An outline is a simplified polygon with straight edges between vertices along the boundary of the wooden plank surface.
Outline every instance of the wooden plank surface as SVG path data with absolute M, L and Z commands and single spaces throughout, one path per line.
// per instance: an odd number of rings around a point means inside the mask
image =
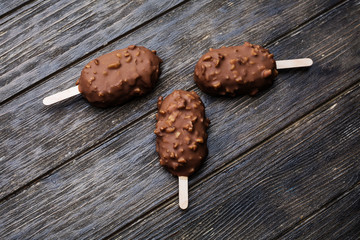
M 157 162 L 157 157 L 151 144 L 154 139 L 152 132 L 154 115 L 150 114 L 139 122 L 131 126 L 118 136 L 66 164 L 61 169 L 42 179 L 2 204 L 2 214 L 12 221 L 4 222 L 7 227 L 4 231 L 11 233 L 11 229 L 21 229 L 21 233 L 29 236 L 40 237 L 50 233 L 65 237 L 71 233 L 75 236 L 100 236 L 114 228 L 115 224 L 119 228 L 132 220 L 166 200 L 176 195 L 176 181 L 162 170 Z M 220 157 L 239 154 L 233 152 L 244 144 L 240 141 L 235 145 L 231 145 L 230 138 L 226 143 L 230 146 L 219 158 L 215 153 L 219 150 L 214 147 L 226 139 L 215 137 L 231 126 L 221 126 L 220 121 L 223 117 L 225 106 L 230 105 L 227 119 L 234 121 L 245 112 L 253 109 L 266 99 L 270 99 L 270 93 L 274 94 L 273 90 L 278 88 L 284 99 L 284 106 L 295 106 L 290 104 L 293 100 L 299 106 L 294 117 L 299 117 L 311 108 L 320 104 L 302 93 L 294 94 L 300 89 L 295 85 L 287 88 L 294 78 L 289 76 L 297 73 L 293 71 L 284 74 L 289 74 L 284 79 L 280 77 L 273 89 L 264 93 L 257 98 L 221 99 L 216 99 L 203 95 L 201 96 L 210 107 L 210 115 L 215 119 L 211 128 L 210 141 L 211 151 L 210 156 L 201 172 L 193 179 L 193 183 L 225 164 L 231 162 L 232 158 L 224 159 Z M 340 24 L 346 27 L 341 9 L 351 8 L 351 3 L 337 8 L 330 14 L 319 18 L 317 32 L 326 31 L 327 21 L 334 19 Z M 279 43 L 284 46 L 295 43 L 300 44 L 303 37 L 299 37 L 298 42 L 292 38 L 286 38 Z M 252 110 L 252 116 L 259 120 L 262 114 L 269 115 L 265 110 L 259 109 L 258 111 Z M 241 103 L 247 103 L 248 109 L 235 115 L 240 110 L 233 106 L 237 105 L 242 109 Z M 311 27 L 304 26 L 297 35 L 308 34 Z M 341 87 L 335 86 L 336 90 L 330 91 L 330 95 L 347 85 L 344 79 Z M 308 85 L 309 89 L 315 88 L 326 79 L 319 79 L 315 86 Z M 142 138 L 143 148 L 139 149 L 133 142 L 139 142 Z M 350 51 L 346 51 L 336 55 L 341 59 Z M 142 135 L 133 135 L 135 130 L 139 132 L 147 132 L 146 136 Z M 305 84 L 300 81 L 294 83 L 307 85 L 312 82 L 310 78 Z M 302 79 L 306 79 L 311 75 L 302 73 Z M 244 126 L 238 125 L 239 141 L 241 130 Z M 345 73 L 343 78 L 354 77 Z M 33 206 L 33 208 L 23 210 L 25 206 Z M 324 64 L 330 60 L 324 57 Z M 157 188 L 162 193 L 154 193 Z M 287 123 L 296 120 L 290 118 Z M 346 40 L 352 42 L 351 37 Z M 326 41 L 322 41 L 326 48 Z M 149 198 L 151 202 L 144 201 Z M 324 67 L 319 63 L 319 68 Z M 148 188 L 150 182 L 152 187 Z M 286 91 L 282 90 L 282 85 Z
M 309 218 L 305 220 L 293 230 L 280 238 L 282 239 L 316 239 L 314 238 L 323 239 L 351 239 L 355 239 L 360 236 L 360 187 L 358 184 L 356 187 L 340 197 L 332 204 L 321 210 Z
M 14 0 L 10 1 L 1 1 L 0 4 L 0 18 L 4 17 L 5 15 L 11 13 L 9 12 L 15 11 L 20 8 L 26 5 L 27 4 L 28 4 L 33 0 Z
M 360 183 L 360 138 L 359 134 L 360 126 L 360 112 L 355 110 L 360 108 L 360 83 L 337 98 L 334 99 L 282 131 L 270 139 L 256 147 L 246 154 L 207 177 L 205 181 L 195 184 L 190 190 L 190 209 L 185 212 L 178 209 L 177 199 L 171 199 L 135 221 L 123 230 L 116 233 L 110 238 L 129 239 L 140 239 L 144 238 L 163 239 L 272 239 L 324 205 L 353 186 Z M 334 233 L 348 223 L 347 231 L 357 232 L 358 226 L 353 223 L 355 217 L 344 214 L 342 221 L 332 222 L 327 220 L 334 225 L 324 229 L 319 233 Z M 357 200 L 353 207 L 359 214 L 360 208 Z M 315 238 L 320 236 L 315 232 Z
M 52 0 L 50 1 L 43 1 L 32 10 L 30 15 L 27 11 L 5 23 L 1 27 L 2 36 L 0 42 L 2 50 L 0 59 L 7 64 L 0 67 L 0 103 L 21 91 L 33 85 L 48 76 L 81 59 L 86 55 L 111 42 L 135 28 L 143 24 L 180 3 L 180 0 L 168 1 L 157 1 L 153 0 L 145 1 L 96 1 L 92 0 L 80 1 L 67 0 L 63 1 Z
M 134 121 L 141 118 L 146 113 L 155 111 L 156 98 L 160 95 L 166 95 L 175 89 L 186 89 L 195 88 L 192 78 L 194 65 L 203 52 L 210 47 L 221 47 L 220 41 L 224 44 L 235 44 L 248 40 L 259 43 L 264 39 L 273 40 L 320 12 L 332 7 L 335 3 L 320 1 L 316 3 L 312 1 L 293 7 L 291 3 L 279 16 L 266 10 L 266 6 L 259 6 L 251 4 L 233 5 L 224 4 L 217 2 L 198 1 L 188 3 L 152 22 L 144 29 L 134 32 L 120 41 L 112 44 L 85 59 L 72 67 L 54 76 L 45 82 L 0 107 L 2 114 L 1 121 L 7 122 L 7 126 L 2 126 L 0 139 L 6 139 L 7 144 L 2 155 L 6 156 L 1 167 L 1 198 L 61 164 L 70 160 L 94 146 L 117 134 Z M 121 107 L 103 110 L 91 107 L 82 100 L 74 99 L 49 108 L 42 106 L 41 101 L 44 96 L 59 91 L 59 87 L 67 88 L 73 85 L 82 68 L 89 60 L 114 49 L 122 48 L 140 40 L 144 39 L 138 43 L 157 50 L 164 63 L 162 67 L 163 72 L 159 83 L 154 92 L 143 98 L 131 102 Z M 342 89 L 354 81 L 358 70 L 356 58 L 354 62 L 349 65 L 339 66 L 339 72 L 330 72 L 326 75 L 320 76 L 326 87 L 331 85 L 330 79 L 339 87 L 335 92 Z M 301 56 L 311 56 L 312 50 L 318 47 L 318 42 L 293 42 L 283 48 L 274 43 L 270 46 L 272 51 L 280 58 L 295 58 Z M 252 98 L 245 97 L 235 100 L 221 99 L 223 105 L 210 105 L 211 113 L 223 115 L 221 111 L 225 106 L 227 110 L 234 109 L 228 113 L 236 113 L 248 103 Z M 331 61 L 332 55 L 322 59 L 321 55 L 313 55 L 320 64 L 303 77 L 317 80 L 307 80 L 307 84 L 312 84 L 313 88 L 319 88 L 317 76 L 312 75 L 327 66 L 321 65 L 321 61 Z M 282 79 L 297 78 L 304 71 L 284 72 L 278 79 L 279 83 Z M 216 35 L 210 37 L 209 32 L 215 32 L 220 28 L 228 29 L 223 33 L 235 38 L 225 40 Z M 350 43 L 345 49 L 356 49 L 356 43 L 354 34 L 350 32 L 350 39 L 344 39 L 338 43 Z M 348 23 L 346 18 L 339 15 L 339 10 L 333 13 L 344 21 L 344 33 L 353 28 L 352 22 Z M 349 78 L 344 79 L 350 83 L 336 82 L 333 76 L 351 74 Z M 289 24 L 278 27 L 278 23 L 272 20 L 276 16 L 277 21 L 288 19 Z M 198 30 L 195 35 L 187 34 L 190 24 Z M 193 46 L 191 54 L 184 50 L 183 46 Z M 239 24 L 248 21 L 248 28 L 238 28 Z M 332 39 L 326 39 L 324 45 L 329 46 L 333 45 Z M 206 97 L 206 102 L 213 103 L 219 99 Z M 257 15 L 256 22 L 251 23 L 249 19 L 253 14 Z M 351 51 L 344 51 L 343 55 L 338 55 L 344 60 Z M 234 17 L 238 16 L 231 29 L 228 24 Z M 244 121 L 248 121 L 250 112 L 246 111 Z M 264 29 L 274 29 L 270 36 Z M 279 109 L 277 114 L 282 115 L 286 110 Z M 312 34 L 309 26 L 304 34 Z M 228 12 L 226 19 L 219 12 Z M 220 18 L 214 24 L 209 19 Z M 274 98 L 270 98 L 263 106 L 272 102 Z M 181 24 L 185 27 L 172 31 Z M 352 7 L 350 2 L 343 11 Z M 336 28 L 336 26 L 328 26 L 327 30 Z M 298 49 L 310 49 L 304 53 Z M 309 104 L 307 110 L 315 105 Z M 295 48 L 293 44 L 302 44 Z M 259 99 L 256 104 L 264 101 Z M 259 7 L 264 11 L 259 13 Z M 33 145 L 33 140 L 39 144 Z M 328 96 L 325 91 L 324 98 Z M 198 44 L 192 45 L 193 41 Z
M 256 238 L 285 236 L 302 223 L 301 216 L 308 219 L 359 182 L 359 111 L 359 77 L 360 68 L 358 3 L 351 1 L 340 3 L 336 1 L 293 3 L 275 1 L 268 5 L 246 2 L 241 5 L 230 2 L 191 1 L 181 5 L 93 53 L 81 57 L 69 68 L 60 68 L 40 83 L 17 94 L 0 107 L 1 140 L 7 148 L 0 148 L 0 161 L 1 197 L 8 196 L 0 201 L 0 238 L 45 238 L 49 236 L 66 239 L 145 236 L 146 231 L 152 236 L 173 237 L 212 237 L 217 231 L 220 236 L 239 237 L 245 233 Z M 239 44 L 246 40 L 267 45 L 278 59 L 298 57 L 302 54 L 313 58 L 316 64 L 310 69 L 282 71 L 273 87 L 254 98 L 242 97 L 231 99 L 210 97 L 200 93 L 212 122 L 209 134 L 210 154 L 202 169 L 191 180 L 191 206 L 187 212 L 179 211 L 177 205 L 177 181 L 159 166 L 153 136 L 155 103 L 157 95 L 166 95 L 176 88 L 194 89 L 192 78 L 194 63 L 208 48 Z M 93 108 L 78 98 L 49 108 L 40 106 L 42 97 L 74 83 L 83 65 L 90 59 L 117 48 L 125 47 L 135 41 L 157 51 L 164 60 L 162 76 L 155 92 L 121 107 L 104 110 Z M 150 225 L 154 218 L 163 225 L 162 232 Z M 343 219 L 349 221 L 348 234 L 356 233 L 350 218 Z M 237 221 L 230 221 L 236 214 L 240 214 Z M 240 228 L 235 223 L 249 223 Z M 211 195 L 214 190 L 219 190 L 216 196 Z M 143 222 L 145 226 L 142 230 L 138 224 Z M 228 185 L 219 184 L 227 181 Z M 212 225 L 204 225 L 209 221 Z
M 285 211 L 277 220 L 293 222 L 310 213 L 328 199 L 359 181 L 358 175 L 360 168 L 358 157 L 359 151 L 359 113 L 353 110 L 359 107 L 359 85 L 341 97 L 336 99 L 301 121 L 294 124 L 265 145 L 237 160 L 222 171 L 191 189 L 190 194 L 191 205 L 188 212 L 183 212 L 178 209 L 176 195 L 178 182 L 159 166 L 157 157 L 152 143 L 155 137 L 150 136 L 145 139 L 141 150 L 133 143 L 144 137 L 133 133 L 142 128 L 142 124 L 137 124 L 107 144 L 90 152 L 68 164 L 58 171 L 39 181 L 10 200 L 0 204 L 0 213 L 3 217 L 3 226 L 1 234 L 7 238 L 26 236 L 40 238 L 52 235 L 62 238 L 86 238 L 90 236 L 97 238 L 112 231 L 118 227 L 123 227 L 144 213 L 154 209 L 154 215 L 149 215 L 149 225 L 137 223 L 126 228 L 132 232 L 139 228 L 144 230 L 143 234 L 149 234 L 145 227 L 154 227 L 166 233 L 176 228 L 176 223 L 181 220 L 189 220 L 196 216 L 207 217 L 207 208 L 213 209 L 212 215 L 216 221 L 218 215 L 214 214 L 224 200 L 228 204 L 238 204 L 237 207 L 246 207 L 246 199 L 250 198 L 248 204 L 258 206 L 258 210 L 274 211 L 282 206 Z M 167 220 L 174 223 L 174 227 L 168 231 L 158 224 L 150 224 L 158 216 Z M 278 199 L 273 208 L 260 208 L 269 201 Z M 244 197 L 243 201 L 234 201 L 231 189 L 238 191 L 235 196 Z M 149 116 L 145 123 L 152 128 L 153 116 Z M 273 234 L 282 230 L 287 226 L 284 222 L 283 226 L 273 229 Z M 250 213 L 241 214 L 243 221 L 249 221 Z M 262 232 L 247 230 L 259 234 L 269 229 L 264 228 Z M 234 219 L 231 215 L 224 215 L 225 218 Z M 243 194 L 248 189 L 252 191 L 247 195 Z M 314 132 L 314 124 L 318 127 L 318 131 Z M 210 158 L 207 162 L 219 160 Z M 258 201 L 267 195 L 265 201 Z M 270 188 L 265 192 L 259 191 L 266 188 Z M 270 223 L 275 219 L 266 218 Z

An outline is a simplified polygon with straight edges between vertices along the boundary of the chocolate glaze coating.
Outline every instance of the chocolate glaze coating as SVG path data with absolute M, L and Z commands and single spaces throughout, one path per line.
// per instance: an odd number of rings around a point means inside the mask
M 272 54 L 270 54 L 268 50 L 258 45 L 252 44 L 246 42 L 241 46 L 225 47 L 218 49 L 210 49 L 210 51 L 201 57 L 196 65 L 194 73 L 194 78 L 197 85 L 202 91 L 211 95 L 221 95 L 232 96 L 232 97 L 245 94 L 254 95 L 261 89 L 271 86 L 275 77 L 277 76 L 276 64 Z
M 156 83 L 160 73 L 159 66 L 162 60 L 156 56 L 156 52 L 141 46 L 132 45 L 126 48 L 114 51 L 101 56 L 89 62 L 82 71 L 79 79 L 76 84 L 78 83 L 79 91 L 92 105 L 100 107 L 105 107 L 123 104 L 134 97 L 143 95 L 152 90 Z
M 201 163 L 206 157 L 208 152 L 207 145 L 207 135 L 206 131 L 210 122 L 205 116 L 205 108 L 199 96 L 194 92 L 189 92 L 181 90 L 176 90 L 165 98 L 159 97 L 158 102 L 158 112 L 156 116 L 157 121 L 156 128 L 154 132 L 157 136 L 156 143 L 156 150 L 160 157 L 160 164 L 165 167 L 174 175 L 179 176 L 188 176 L 194 173 L 200 167 Z

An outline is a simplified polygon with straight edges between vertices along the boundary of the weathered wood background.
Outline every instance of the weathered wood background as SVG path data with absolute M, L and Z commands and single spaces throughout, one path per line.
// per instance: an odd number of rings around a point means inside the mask
M 0 239 L 251 239 L 358 239 L 360 235 L 360 0 L 248 1 L 158 1 L 154 0 L 118 1 L 30 0 L 30 1 L 0 1 L 0 204 Z M 194 90 L 200 95 L 206 106 L 206 113 L 211 121 L 208 144 L 209 155 L 199 172 L 190 178 L 190 207 L 182 212 L 177 205 L 177 180 L 159 165 L 155 147 L 154 129 L 157 97 L 167 95 L 175 89 Z M 94 108 L 79 96 L 49 107 L 42 106 L 42 98 L 73 86 L 85 64 L 95 57 L 131 44 L 142 45 L 156 50 L 163 60 L 161 77 L 154 91 L 125 105 L 108 109 Z M 241 44 L 245 41 L 260 44 L 270 49 L 277 59 L 309 57 L 315 61 L 311 68 L 286 70 L 280 72 L 273 86 L 255 97 L 219 98 L 211 97 L 199 91 L 193 80 L 193 70 L 198 58 L 210 48 Z

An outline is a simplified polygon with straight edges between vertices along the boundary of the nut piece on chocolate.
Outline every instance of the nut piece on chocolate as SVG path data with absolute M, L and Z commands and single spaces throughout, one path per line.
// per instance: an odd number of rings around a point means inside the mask
M 79 79 L 77 82 L 80 92 L 93 106 L 104 107 L 120 105 L 128 101 L 134 97 L 143 95 L 152 90 L 156 83 L 160 73 L 159 66 L 162 61 L 156 54 L 157 53 L 141 46 L 132 45 L 126 48 L 114 51 L 101 56 L 89 62 L 82 71 Z
M 278 74 L 273 56 L 268 50 L 258 45 L 252 44 L 245 42 L 245 44 L 241 46 L 225 47 L 218 49 L 210 49 L 210 51 L 201 57 L 196 65 L 194 73 L 194 78 L 197 85 L 202 91 L 211 95 L 219 95 L 234 96 L 247 94 L 250 95 L 254 95 L 261 89 L 267 88 L 272 85 L 274 79 Z
M 156 128 L 154 132 L 157 136 L 156 143 L 156 150 L 160 157 L 160 164 L 165 167 L 174 175 L 179 176 L 188 176 L 194 173 L 200 166 L 202 162 L 206 157 L 208 152 L 207 145 L 207 135 L 206 131 L 210 122 L 205 116 L 205 108 L 199 96 L 194 92 L 189 92 L 181 90 L 176 90 L 165 98 L 159 97 L 158 102 L 158 112 L 156 116 L 157 121 Z

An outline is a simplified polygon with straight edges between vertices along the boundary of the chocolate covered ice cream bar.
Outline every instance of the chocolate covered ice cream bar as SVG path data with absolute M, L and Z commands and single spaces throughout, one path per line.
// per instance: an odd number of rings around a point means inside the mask
M 89 62 L 82 71 L 80 77 L 76 83 L 76 86 L 49 96 L 43 99 L 44 105 L 50 105 L 64 100 L 68 98 L 72 97 L 81 93 L 93 106 L 104 107 L 120 105 L 128 101 L 137 96 L 144 95 L 153 89 L 157 81 L 160 74 L 160 63 L 163 61 L 156 55 L 156 51 L 140 46 L 131 45 L 126 48 L 114 51 L 101 56 Z
M 174 175 L 178 176 L 179 182 L 179 205 L 182 210 L 188 208 L 188 176 L 192 175 L 200 166 L 208 154 L 207 143 L 207 129 L 210 122 L 205 116 L 205 108 L 199 96 L 194 92 L 189 92 L 181 90 L 176 90 L 164 99 L 161 96 L 158 100 L 158 112 L 156 115 L 157 122 L 155 132 L 157 136 L 156 141 L 156 149 L 160 158 L 160 164 L 166 168 L 170 172 Z
M 92 104 L 99 107 L 105 107 L 123 104 L 133 98 L 145 94 L 153 89 L 160 73 L 159 67 L 161 60 L 154 52 L 144 47 L 132 45 L 126 48 L 114 51 L 101 56 L 89 62 L 82 71 L 79 79 L 77 83 L 79 88 L 79 92 Z
M 181 90 L 176 90 L 164 99 L 161 96 L 158 101 L 158 112 L 156 116 L 157 120 L 156 128 L 154 132 L 157 136 L 156 143 L 156 149 L 160 157 L 160 164 L 174 175 L 179 176 L 188 176 L 194 173 L 200 167 L 201 163 L 206 157 L 208 152 L 207 145 L 207 129 L 209 125 L 209 121 L 205 116 L 205 108 L 199 96 L 194 92 L 189 92 Z
M 194 78 L 197 85 L 202 91 L 211 95 L 221 95 L 234 96 L 246 94 L 251 95 L 255 95 L 259 90 L 271 86 L 275 78 L 278 74 L 274 57 L 268 50 L 258 45 L 252 44 L 245 42 L 245 44 L 240 46 L 226 47 L 218 49 L 212 49 L 201 57 L 195 67 Z

